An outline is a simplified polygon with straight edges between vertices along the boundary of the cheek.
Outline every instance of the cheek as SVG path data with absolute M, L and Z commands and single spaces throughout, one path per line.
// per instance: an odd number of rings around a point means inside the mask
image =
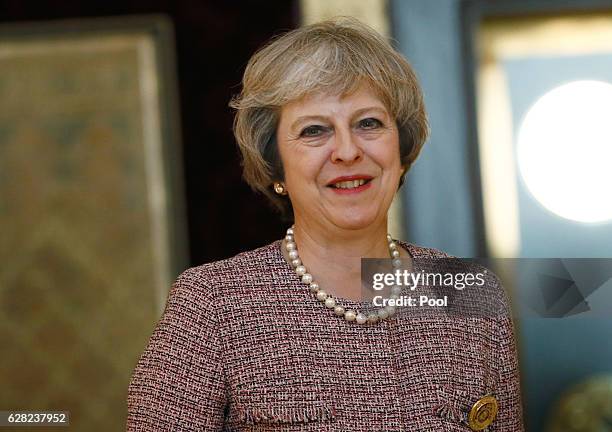
M 371 157 L 385 170 L 396 170 L 401 171 L 401 159 L 399 143 L 396 139 L 391 138 L 382 143 L 371 153 Z
M 399 137 L 396 130 L 390 142 L 388 156 L 390 161 L 390 165 L 397 169 L 397 170 L 401 172 L 401 152 L 400 148 Z
M 305 186 L 309 183 L 316 182 L 325 163 L 325 155 L 317 149 L 309 148 L 303 149 L 294 149 L 290 157 L 284 158 L 285 174 L 286 181 L 290 184 L 293 182 L 294 186 L 301 187 Z

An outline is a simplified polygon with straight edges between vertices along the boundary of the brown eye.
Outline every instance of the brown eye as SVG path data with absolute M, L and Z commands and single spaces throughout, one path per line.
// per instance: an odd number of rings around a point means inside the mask
M 318 136 L 324 131 L 323 127 L 316 125 L 312 125 L 314 126 L 309 126 L 302 130 L 302 131 L 299 136 L 312 137 Z
M 360 127 L 367 129 L 374 129 L 379 127 L 383 124 L 378 120 L 374 118 L 368 118 L 360 121 Z

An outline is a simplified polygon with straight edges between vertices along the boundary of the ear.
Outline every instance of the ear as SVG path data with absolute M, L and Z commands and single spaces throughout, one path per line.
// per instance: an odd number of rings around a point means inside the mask
M 403 185 L 405 180 L 405 176 L 408 170 L 408 166 L 403 166 L 402 169 L 399 182 L 398 189 Z

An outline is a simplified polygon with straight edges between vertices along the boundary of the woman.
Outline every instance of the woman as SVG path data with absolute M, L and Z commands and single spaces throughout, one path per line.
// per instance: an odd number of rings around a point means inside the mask
M 237 109 L 234 131 L 243 156 L 244 179 L 255 189 L 265 194 L 293 223 L 284 239 L 232 258 L 187 269 L 174 283 L 163 315 L 133 374 L 128 397 L 128 431 L 261 431 L 265 430 L 338 431 L 418 431 L 463 430 L 522 431 L 519 379 L 511 317 L 506 315 L 494 318 L 414 317 L 406 320 L 396 307 L 367 308 L 361 301 L 360 257 L 407 259 L 409 267 L 416 259 L 448 257 L 445 253 L 387 237 L 387 213 L 396 192 L 427 137 L 427 123 L 420 89 L 410 65 L 376 32 L 354 19 L 340 18 L 300 28 L 272 41 L 252 57 L 245 71 L 242 94 L 230 104 Z M 507 302 L 502 289 L 489 279 L 486 286 L 502 301 Z

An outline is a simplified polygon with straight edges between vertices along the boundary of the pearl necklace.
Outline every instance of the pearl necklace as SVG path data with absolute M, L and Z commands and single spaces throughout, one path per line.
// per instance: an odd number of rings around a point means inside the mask
M 316 299 L 323 303 L 327 308 L 332 309 L 335 314 L 340 317 L 344 317 L 346 321 L 361 324 L 369 323 L 372 324 L 386 319 L 395 314 L 396 310 L 396 306 L 387 306 L 380 308 L 377 312 L 366 315 L 355 310 L 347 310 L 342 306 L 338 304 L 334 298 L 319 287 L 318 283 L 313 280 L 313 276 L 309 273 L 299 257 L 296 243 L 294 237 L 294 226 L 287 229 L 285 238 L 286 242 L 285 247 L 287 251 L 293 267 L 301 282 L 309 286 L 310 290 L 316 297 Z M 397 244 L 393 241 L 391 236 L 387 234 L 388 247 L 391 255 L 393 267 L 398 269 L 401 265 L 400 255 Z M 391 290 L 392 295 L 388 298 L 398 299 L 401 292 L 401 287 L 395 285 Z

